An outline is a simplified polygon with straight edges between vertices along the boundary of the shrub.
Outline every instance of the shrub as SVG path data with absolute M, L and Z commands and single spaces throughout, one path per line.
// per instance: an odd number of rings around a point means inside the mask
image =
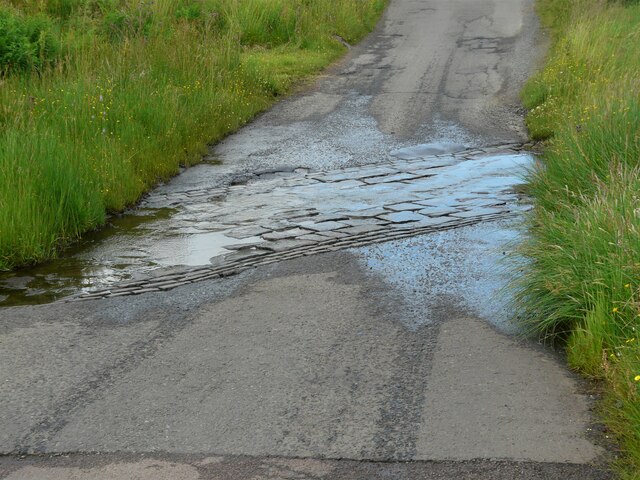
M 28 17 L 21 15 L 17 12 L 9 9 L 0 7 L 0 74 L 5 75 L 10 71 L 39 70 L 56 60 L 60 50 L 60 46 L 54 34 L 54 27 L 50 19 L 43 15 Z

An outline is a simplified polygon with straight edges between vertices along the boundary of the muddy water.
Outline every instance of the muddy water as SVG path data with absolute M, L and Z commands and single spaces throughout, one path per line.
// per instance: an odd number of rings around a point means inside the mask
M 160 272 L 183 271 L 191 267 L 221 263 L 231 256 L 276 252 L 333 238 L 370 232 L 417 228 L 429 225 L 454 223 L 463 219 L 513 212 L 523 208 L 515 191 L 524 170 L 532 161 L 532 155 L 506 147 L 484 151 L 469 149 L 450 142 L 410 146 L 390 151 L 385 160 L 375 164 L 325 171 L 312 171 L 306 168 L 271 169 L 251 174 L 224 176 L 225 167 L 214 163 L 201 164 L 188 176 L 179 176 L 144 199 L 139 208 L 109 222 L 103 230 L 89 235 L 60 259 L 34 268 L 0 275 L 0 305 L 31 304 L 49 302 L 63 297 L 110 286 L 126 280 L 145 278 Z M 197 171 L 198 184 L 195 188 L 189 181 Z

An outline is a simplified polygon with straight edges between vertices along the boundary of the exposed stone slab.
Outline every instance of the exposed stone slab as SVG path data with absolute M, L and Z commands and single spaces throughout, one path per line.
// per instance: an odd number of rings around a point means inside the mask
M 330 238 L 319 234 L 309 234 L 298 237 L 301 240 L 306 240 L 314 242 L 321 242 L 326 241 Z
M 372 208 L 368 208 L 360 210 L 352 210 L 344 212 L 345 216 L 346 217 L 340 218 L 340 220 L 348 218 L 356 219 L 361 218 L 370 218 L 375 217 L 382 214 L 387 213 L 387 209 L 380 207 L 374 207 Z
M 451 216 L 459 218 L 468 218 L 480 216 L 491 215 L 502 213 L 505 210 L 494 208 L 476 208 L 478 209 L 473 209 L 466 211 L 459 212 L 451 214 Z
M 348 226 L 344 223 L 333 221 L 328 221 L 326 222 L 316 223 L 310 222 L 306 222 L 300 225 L 304 228 L 310 230 L 317 232 L 322 232 L 334 230 L 337 230 L 346 226 Z
M 259 247 L 260 249 L 269 250 L 277 253 L 286 251 L 301 247 L 313 245 L 315 244 L 315 242 L 306 240 L 300 240 L 285 239 L 272 242 L 267 242 Z
M 424 208 L 417 213 L 431 217 L 438 217 L 458 213 L 459 209 L 451 207 L 433 207 L 429 208 Z
M 350 235 L 356 235 L 364 233 L 376 232 L 377 231 L 384 230 L 385 226 L 372 224 L 370 225 L 363 225 L 350 227 L 341 229 L 340 232 L 346 233 Z
M 416 211 L 420 210 L 424 208 L 424 206 L 414 203 L 400 203 L 398 204 L 387 205 L 385 208 L 392 211 L 396 212 L 407 211 Z
M 349 234 L 339 231 L 325 231 L 323 232 L 319 232 L 319 234 L 325 237 L 330 238 L 337 239 L 346 237 Z
M 382 220 L 381 220 L 377 218 L 364 218 L 362 219 L 355 219 L 345 220 L 344 223 L 350 226 L 357 226 L 368 225 L 379 224 L 377 225 L 383 224 L 387 224 L 390 222 Z
M 406 180 L 410 180 L 416 178 L 416 175 L 411 174 L 407 173 L 399 173 L 399 174 L 384 176 L 369 178 L 365 178 L 364 182 L 371 185 L 382 183 L 387 183 L 400 182 Z
M 255 226 L 251 226 L 241 227 L 237 228 L 225 233 L 226 236 L 233 238 L 240 239 L 249 238 L 254 236 L 258 236 L 270 231 L 269 229 L 257 225 Z
M 401 212 L 396 212 L 383 215 L 378 217 L 384 220 L 388 220 L 389 222 L 398 223 L 413 222 L 423 220 L 424 216 L 417 213 L 406 211 Z
M 233 250 L 233 251 L 250 249 L 255 247 L 263 243 L 263 242 L 258 241 L 258 242 L 245 243 L 226 245 L 223 247 L 227 250 Z
M 278 240 L 290 238 L 295 238 L 306 234 L 311 233 L 310 230 L 306 230 L 301 228 L 294 228 L 289 230 L 278 231 L 267 233 L 261 236 L 266 240 Z

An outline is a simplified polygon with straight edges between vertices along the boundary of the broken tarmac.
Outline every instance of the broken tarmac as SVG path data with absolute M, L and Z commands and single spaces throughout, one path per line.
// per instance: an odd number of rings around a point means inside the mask
M 229 277 L 214 271 L 227 266 L 228 257 L 216 253 L 185 266 L 183 242 L 156 254 L 118 236 L 88 251 L 85 264 L 114 274 L 113 283 L 122 286 L 109 252 L 125 255 L 148 289 L 137 294 L 51 304 L 0 309 L 0 479 L 356 479 L 409 478 L 526 479 L 609 479 L 591 411 L 591 398 L 553 352 L 513 335 L 508 299 L 499 294 L 509 280 L 499 261 L 521 235 L 518 225 L 524 206 L 517 197 L 511 161 L 486 176 L 473 174 L 481 162 L 531 159 L 521 152 L 471 152 L 487 146 L 526 142 L 517 93 L 534 66 L 538 46 L 532 0 L 393 0 L 377 30 L 309 90 L 284 101 L 212 150 L 214 161 L 191 169 L 148 196 L 148 209 L 175 202 L 164 226 L 189 228 L 188 196 L 204 207 L 191 218 L 210 212 L 211 233 L 233 239 L 238 248 L 225 255 L 267 251 Z M 365 215 L 313 220 L 334 213 L 329 200 L 388 185 L 397 192 L 387 198 L 376 192 Z M 304 201 L 290 209 L 276 206 L 281 225 L 270 229 L 250 219 L 262 194 L 270 203 L 276 190 L 299 194 Z M 160 275 L 194 275 L 185 285 L 165 284 L 143 265 L 148 258 L 175 272 Z M 466 169 L 468 181 L 447 197 L 446 171 Z M 389 169 L 374 182 L 356 175 L 367 169 Z M 278 251 L 267 246 L 289 240 L 311 242 Z M 470 158 L 459 158 L 446 147 L 463 144 Z M 452 163 L 426 170 L 436 153 Z M 220 219 L 216 207 L 244 204 Z M 323 233 L 365 227 L 325 241 Z M 297 212 L 314 207 L 314 215 L 298 224 Z M 324 189 L 332 193 L 327 198 L 310 193 Z M 401 150 L 415 159 L 391 155 Z

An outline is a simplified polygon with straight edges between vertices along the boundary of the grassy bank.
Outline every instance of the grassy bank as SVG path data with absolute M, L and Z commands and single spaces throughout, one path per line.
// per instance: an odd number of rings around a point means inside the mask
M 640 478 L 640 46 L 640 3 L 636 1 L 572 0 L 537 0 L 540 16 L 553 35 L 553 45 L 545 68 L 529 81 L 523 92 L 523 100 L 530 110 L 527 120 L 532 138 L 549 139 L 543 163 L 530 177 L 530 190 L 537 206 L 529 221 L 530 237 L 521 250 L 529 263 L 519 285 L 519 305 L 529 328 L 566 342 L 569 362 L 573 368 L 590 377 L 603 380 L 607 395 L 602 407 L 606 422 L 619 439 L 625 456 L 619 466 L 625 478 Z
M 180 165 L 197 161 L 210 143 L 233 131 L 290 89 L 293 82 L 320 69 L 341 54 L 345 49 L 336 35 L 354 43 L 372 29 L 387 0 L 155 0 L 144 2 L 123 0 L 0 0 L 0 270 L 52 258 L 65 244 L 104 222 L 106 212 L 121 210 L 136 201 L 145 190 L 176 173 Z

